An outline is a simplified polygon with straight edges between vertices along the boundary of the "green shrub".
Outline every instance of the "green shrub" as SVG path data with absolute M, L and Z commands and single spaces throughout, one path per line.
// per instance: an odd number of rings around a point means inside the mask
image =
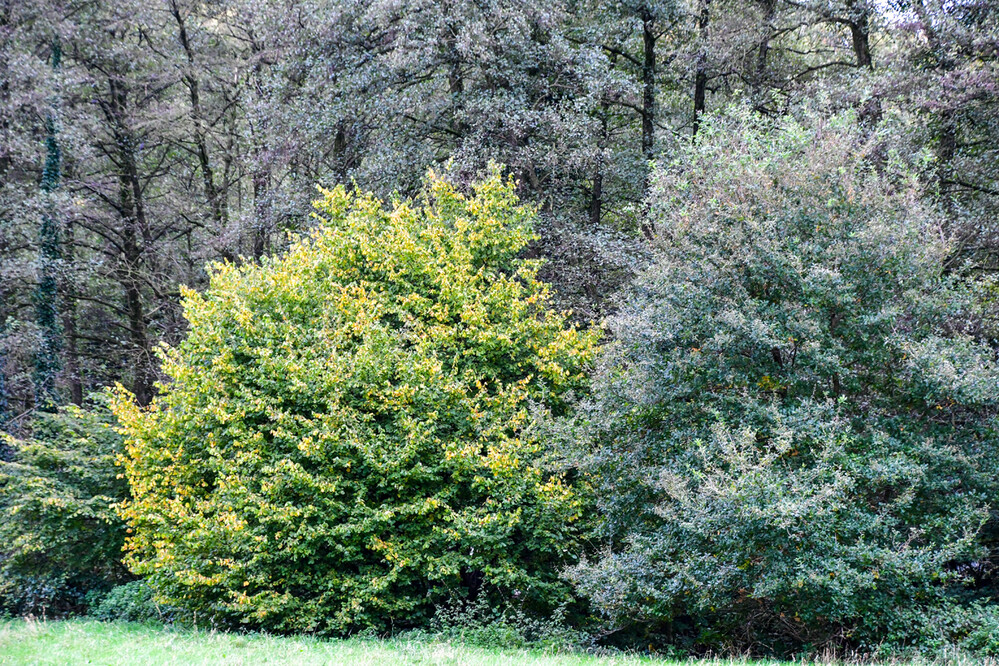
M 972 654 L 993 657 L 999 657 L 999 607 L 994 604 L 985 605 L 978 603 L 960 607 L 960 614 L 962 622 L 956 627 L 956 635 L 951 635 L 951 641 Z
M 510 604 L 500 607 L 489 604 L 485 598 L 481 597 L 472 603 L 453 604 L 439 608 L 425 629 L 417 629 L 405 635 L 411 638 L 426 638 L 485 648 L 508 649 L 537 649 L 549 651 L 573 651 L 585 648 L 590 642 L 590 636 L 569 623 L 565 606 L 558 608 L 545 618 L 526 611 L 521 606 Z
M 40 413 L 31 424 L 31 436 L 25 440 L 6 439 L 11 451 L 10 461 L 0 461 L 0 606 L 19 614 L 44 614 L 78 611 L 85 606 L 88 593 L 99 593 L 130 577 L 121 560 L 126 528 L 111 505 L 126 498 L 127 486 L 114 459 L 121 451 L 121 437 L 110 427 L 114 419 L 105 407 L 85 410 L 67 406 L 55 414 Z
M 153 589 L 143 580 L 137 580 L 112 588 L 95 604 L 90 609 L 90 615 L 98 619 L 109 621 L 148 622 L 180 622 L 190 619 L 190 614 L 173 606 L 158 603 Z
M 512 185 L 494 173 L 467 197 L 433 175 L 419 200 L 395 203 L 390 210 L 370 195 L 326 190 L 316 206 L 321 225 L 282 256 L 252 266 L 214 265 L 206 294 L 185 293 L 186 341 L 162 355 L 169 382 L 149 409 L 139 409 L 124 395 L 113 406 L 127 433 L 126 469 L 134 497 L 122 510 L 131 528 L 128 562 L 165 600 L 194 611 L 271 630 L 344 632 L 366 627 L 411 627 L 425 621 L 439 600 L 483 594 L 494 600 L 517 595 L 539 610 L 562 602 L 568 592 L 556 572 L 575 553 L 574 531 L 581 504 L 570 484 L 544 466 L 544 443 L 531 433 L 532 414 L 565 413 L 571 391 L 583 383 L 595 338 L 566 326 L 566 317 L 549 309 L 549 290 L 535 278 L 539 263 L 516 258 L 531 237 L 532 211 L 518 206 Z
M 650 204 L 658 257 L 639 279 L 610 323 L 616 338 L 599 367 L 594 399 L 577 417 L 571 435 L 584 444 L 583 469 L 592 476 L 603 522 L 597 536 L 606 548 L 572 571 L 578 586 L 615 624 L 664 623 L 692 633 L 703 649 L 750 649 L 785 653 L 836 646 L 869 649 L 887 639 L 897 645 L 922 640 L 911 615 L 948 607 L 968 573 L 986 570 L 992 541 L 988 507 L 996 505 L 998 373 L 993 347 L 994 317 L 979 298 L 981 284 L 944 265 L 951 252 L 939 222 L 920 203 L 918 184 L 890 154 L 876 168 L 867 161 L 868 146 L 848 114 L 826 121 L 767 120 L 740 109 L 705 121 L 697 142 L 655 173 Z

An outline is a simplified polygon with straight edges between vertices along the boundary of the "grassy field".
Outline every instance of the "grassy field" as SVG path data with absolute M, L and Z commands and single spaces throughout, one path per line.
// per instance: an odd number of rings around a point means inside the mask
M 237 634 L 200 630 L 184 630 L 130 623 L 107 623 L 93 620 L 49 621 L 0 621 L 0 666 L 69 666 L 80 664 L 111 666 L 256 666 L 279 665 L 302 666 L 395 666 L 410 665 L 435 666 L 781 666 L 777 661 L 717 660 L 679 661 L 627 655 L 596 656 L 580 654 L 562 654 L 533 651 L 485 649 L 440 642 L 401 639 L 381 640 L 360 638 L 345 640 L 322 640 L 309 637 L 279 637 L 257 634 Z M 999 661 L 959 657 L 936 662 L 919 661 L 924 666 L 999 666 Z M 893 666 L 918 666 L 915 662 L 895 661 Z
M 144 625 L 83 620 L 38 622 L 19 621 L 0 622 L 0 666 L 17 666 L 90 664 L 112 666 L 222 665 L 231 666 L 293 665 L 392 666 L 401 665 L 452 666 L 663 666 L 677 662 L 629 656 L 596 656 L 482 649 L 424 641 L 359 639 L 326 641 L 303 637 L 286 638 L 261 635 L 245 635 L 187 630 L 174 630 Z M 735 664 L 728 661 L 700 661 L 697 666 Z

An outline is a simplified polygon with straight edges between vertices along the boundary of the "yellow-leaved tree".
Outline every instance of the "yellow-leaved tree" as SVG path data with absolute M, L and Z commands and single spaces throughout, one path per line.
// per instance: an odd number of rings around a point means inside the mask
M 538 415 L 564 413 L 573 392 L 583 385 L 596 343 L 596 332 L 579 332 L 550 307 L 548 288 L 537 279 L 538 262 L 517 257 L 532 237 L 532 210 L 519 205 L 513 185 L 495 169 L 467 195 L 431 173 L 420 197 L 387 207 L 372 195 L 333 188 L 316 203 L 319 227 L 281 256 L 253 265 L 212 265 L 210 286 L 204 294 L 187 291 L 183 303 L 190 330 L 181 345 L 161 352 L 169 380 L 148 409 L 139 408 L 122 388 L 113 406 L 127 440 L 124 463 L 133 498 L 120 509 L 130 528 L 127 561 L 134 572 L 145 576 L 162 599 L 217 618 L 272 630 L 344 632 L 363 627 L 416 626 L 445 598 L 481 595 L 546 606 L 565 598 L 558 567 L 571 558 L 581 503 L 571 484 L 546 466 L 544 445 L 529 427 Z

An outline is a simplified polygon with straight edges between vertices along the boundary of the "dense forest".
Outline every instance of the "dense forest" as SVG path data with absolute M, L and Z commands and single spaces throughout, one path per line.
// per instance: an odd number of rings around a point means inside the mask
M 592 644 L 788 654 L 829 650 L 999 653 L 999 14 L 990 0 L 0 0 L 0 431 L 0 607 L 19 614 L 125 607 L 152 598 L 179 618 L 199 614 L 223 625 L 336 634 L 426 626 L 458 608 L 564 623 Z

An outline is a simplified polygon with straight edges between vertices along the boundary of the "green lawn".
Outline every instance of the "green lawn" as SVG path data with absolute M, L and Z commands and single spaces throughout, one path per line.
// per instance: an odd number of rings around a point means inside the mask
M 441 642 L 402 639 L 382 640 L 367 639 L 323 640 L 306 637 L 279 637 L 256 634 L 245 635 L 198 630 L 177 630 L 156 626 L 116 622 L 106 623 L 94 620 L 44 621 L 0 621 L 0 666 L 66 666 L 78 664 L 113 666 L 168 666 L 193 665 L 216 666 L 314 665 L 341 666 L 397 666 L 414 664 L 428 666 L 780 666 L 778 661 L 699 660 L 683 662 L 627 655 L 599 656 L 548 653 L 533 651 L 482 649 Z M 945 660 L 946 666 L 999 666 L 996 660 L 979 661 L 965 657 Z M 914 662 L 897 661 L 893 666 L 917 666 Z
M 33 622 L 19 620 L 0 623 L 0 666 L 95 664 L 111 666 L 219 665 L 306 665 L 387 666 L 415 664 L 429 666 L 662 666 L 677 662 L 628 656 L 595 656 L 481 649 L 443 643 L 402 640 L 374 640 L 360 639 L 325 641 L 306 637 L 285 638 L 262 635 L 244 635 L 188 630 L 174 630 L 144 625 L 85 620 Z M 696 666 L 736 663 L 701 661 Z

